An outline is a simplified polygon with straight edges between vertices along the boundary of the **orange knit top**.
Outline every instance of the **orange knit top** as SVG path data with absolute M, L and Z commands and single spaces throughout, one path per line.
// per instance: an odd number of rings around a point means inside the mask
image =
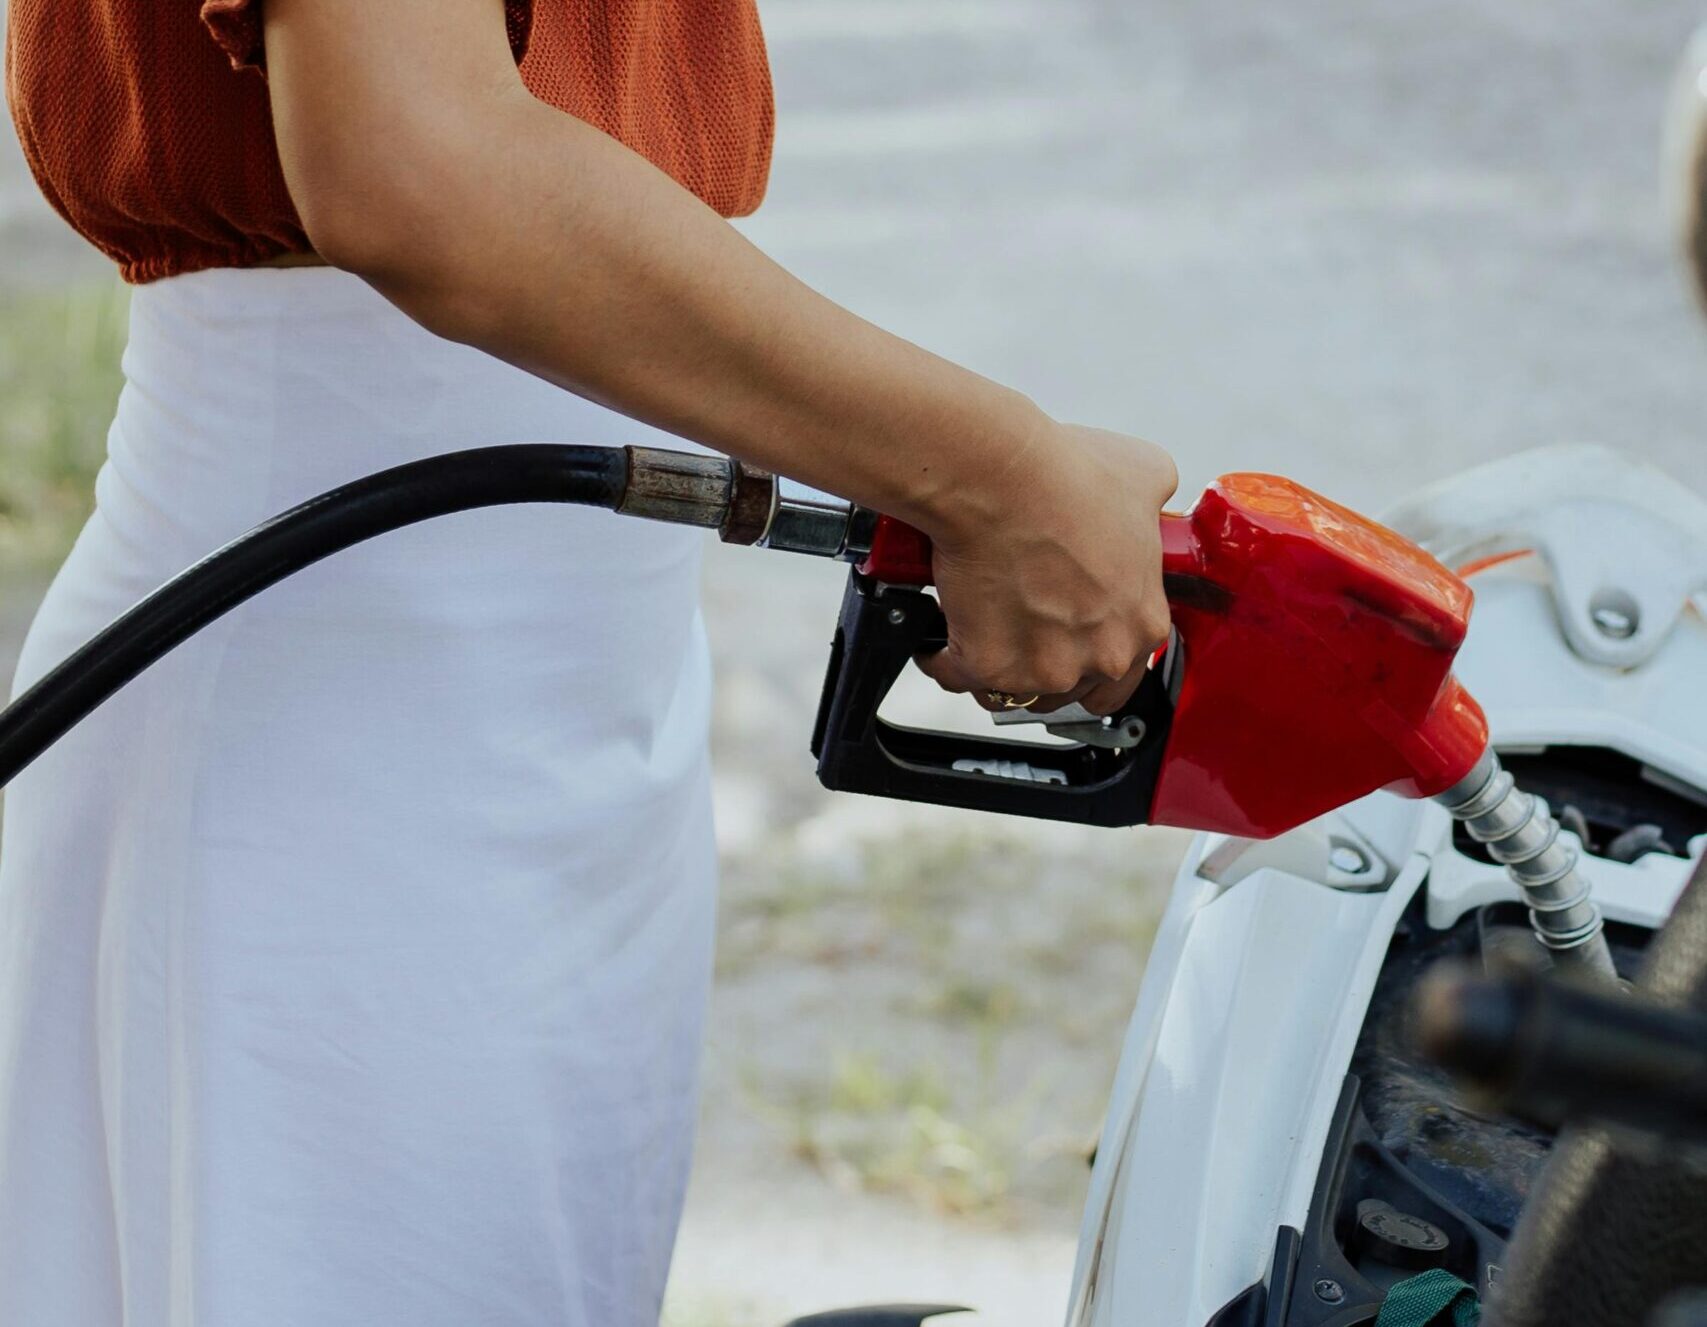
M 6 91 L 24 153 L 45 196 L 73 227 L 119 264 L 125 279 L 136 284 L 209 267 L 244 266 L 312 250 L 285 187 L 274 139 L 267 91 L 262 77 L 261 0 L 199 0 L 151 0 L 11 0 L 6 52 Z M 589 122 L 645 156 L 726 216 L 747 215 L 763 198 L 770 160 L 773 110 L 769 72 L 754 0 L 505 0 L 511 42 L 526 86 L 541 100 Z

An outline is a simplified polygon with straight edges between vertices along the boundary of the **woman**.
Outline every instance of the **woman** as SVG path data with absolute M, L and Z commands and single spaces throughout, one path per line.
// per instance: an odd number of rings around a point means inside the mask
M 402 532 L 320 565 L 230 615 L 127 688 L 10 790 L 0 901 L 0 1324 L 104 1325 L 641 1324 L 656 1320 L 687 1169 L 714 906 L 705 745 L 708 686 L 693 535 L 587 512 L 532 508 L 469 514 Z M 12 0 L 8 94 L 26 153 L 48 198 L 136 284 L 124 387 L 92 518 L 46 599 L 19 667 L 22 686 L 174 570 L 277 509 L 360 474 L 436 451 L 516 440 L 657 441 L 661 429 L 897 514 L 931 534 L 951 642 L 926 671 L 992 707 L 1012 696 L 1110 710 L 1128 695 L 1167 625 L 1155 518 L 1176 482 L 1169 458 L 1145 442 L 1054 422 L 1028 400 L 864 323 L 791 279 L 725 224 L 763 194 L 772 129 L 768 74 L 752 0 L 222 0 L 90 0 L 72 20 L 53 0 Z

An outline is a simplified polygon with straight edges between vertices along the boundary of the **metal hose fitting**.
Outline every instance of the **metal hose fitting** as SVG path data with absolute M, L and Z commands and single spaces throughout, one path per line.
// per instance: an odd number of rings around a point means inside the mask
M 1613 980 L 1616 976 L 1598 907 L 1590 896 L 1590 883 L 1578 869 L 1578 849 L 1560 834 L 1560 827 L 1543 798 L 1520 791 L 1490 746 L 1465 778 L 1435 798 L 1500 865 L 1523 895 L 1535 935 L 1558 964 Z
M 624 492 L 616 509 L 619 513 L 659 521 L 718 529 L 723 542 L 858 562 L 869 553 L 877 514 L 850 501 L 726 457 L 638 446 L 626 447 L 627 466 Z

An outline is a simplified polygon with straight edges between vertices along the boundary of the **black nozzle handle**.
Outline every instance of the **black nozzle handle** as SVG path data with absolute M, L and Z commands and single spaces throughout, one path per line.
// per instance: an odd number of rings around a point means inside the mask
M 947 645 L 947 625 L 937 601 L 925 591 L 883 585 L 855 571 L 850 573 L 811 743 L 821 783 L 831 789 L 1004 814 L 1109 826 L 1144 823 L 1151 805 L 1172 707 L 1158 675 L 1148 675 L 1118 719 L 1136 715 L 1145 724 L 1145 739 L 1129 750 L 1006 740 L 904 727 L 881 719 L 879 709 L 910 660 Z

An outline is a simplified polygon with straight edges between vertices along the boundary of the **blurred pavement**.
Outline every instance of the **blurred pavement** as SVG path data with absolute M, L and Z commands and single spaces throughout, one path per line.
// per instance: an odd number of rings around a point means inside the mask
M 1177 452 L 1187 492 L 1232 466 L 1277 469 L 1366 506 L 1488 456 L 1568 438 L 1626 447 L 1693 479 L 1707 416 L 1707 343 L 1675 271 L 1657 200 L 1658 129 L 1669 77 L 1701 0 L 1611 6 L 1576 0 L 1368 7 L 1331 0 L 1260 5 L 1170 5 L 1114 0 L 799 0 L 767 6 L 781 108 L 774 189 L 748 232 L 805 277 L 880 323 L 1030 392 L 1053 413 L 1146 435 Z

